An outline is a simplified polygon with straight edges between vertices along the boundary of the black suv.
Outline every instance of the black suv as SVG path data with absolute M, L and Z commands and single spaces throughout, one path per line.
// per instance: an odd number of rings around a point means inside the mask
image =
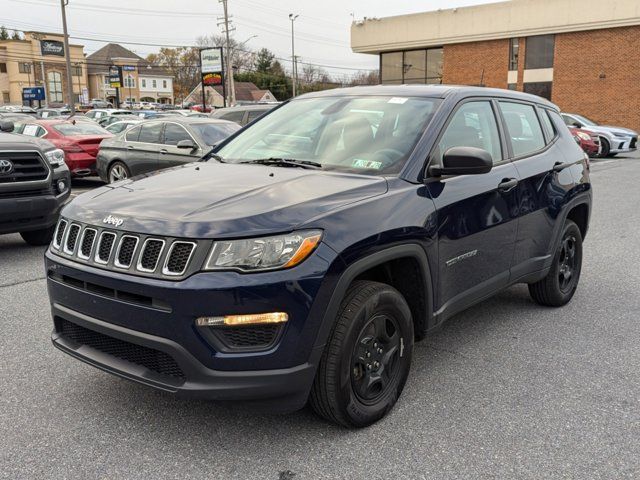
M 53 344 L 70 355 L 113 374 L 169 392 L 237 402 L 257 402 L 272 409 L 293 410 L 309 402 L 321 416 L 347 426 L 367 426 L 384 416 L 398 399 L 408 375 L 414 343 L 456 313 L 515 283 L 528 283 L 532 298 L 540 304 L 559 307 L 569 302 L 577 288 L 591 207 L 588 160 L 572 138 L 554 105 L 538 97 L 511 91 L 471 87 L 427 86 L 380 86 L 330 90 L 303 95 L 282 105 L 230 137 L 199 162 L 112 184 L 82 195 L 65 208 L 45 261 L 54 322 Z
M 0 234 L 14 233 L 19 232 L 24 240 L 31 245 L 45 245 L 51 242 L 61 208 L 70 195 L 70 173 L 64 161 L 64 152 L 45 140 L 9 133 L 13 131 L 13 122 L 0 120 Z

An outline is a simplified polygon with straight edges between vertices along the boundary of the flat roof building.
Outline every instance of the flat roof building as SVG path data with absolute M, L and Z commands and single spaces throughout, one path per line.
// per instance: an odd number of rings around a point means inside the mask
M 640 64 L 637 57 L 640 47 L 640 1 L 634 0 L 514 0 L 469 7 L 457 8 L 353 22 L 351 29 L 351 47 L 354 52 L 373 54 L 380 56 L 380 83 L 393 84 L 420 83 L 442 83 L 506 88 L 536 94 L 551 100 L 565 111 L 579 113 L 605 124 L 614 124 L 640 130 Z

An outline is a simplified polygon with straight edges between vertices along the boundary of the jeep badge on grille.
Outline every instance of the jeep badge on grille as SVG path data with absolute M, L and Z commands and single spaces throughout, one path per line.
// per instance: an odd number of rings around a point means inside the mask
M 109 215 L 103 219 L 103 223 L 112 225 L 116 227 L 119 227 L 124 223 L 124 219 L 112 216 L 113 215 Z

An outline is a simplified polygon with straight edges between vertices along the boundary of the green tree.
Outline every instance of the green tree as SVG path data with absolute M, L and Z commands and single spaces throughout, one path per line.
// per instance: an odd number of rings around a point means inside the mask
M 7 40 L 9 39 L 9 35 L 7 30 L 4 26 L 0 26 L 0 40 Z
M 181 47 L 177 48 L 161 48 L 159 52 L 154 54 L 149 54 L 146 59 L 151 64 L 161 67 L 174 77 L 173 88 L 174 86 L 174 96 L 180 100 L 184 99 L 200 81 L 199 54 L 198 49 L 189 47 Z
M 266 48 L 262 48 L 256 53 L 254 63 L 254 68 L 256 72 L 265 73 L 272 73 L 272 67 L 275 59 L 275 55 L 271 51 Z

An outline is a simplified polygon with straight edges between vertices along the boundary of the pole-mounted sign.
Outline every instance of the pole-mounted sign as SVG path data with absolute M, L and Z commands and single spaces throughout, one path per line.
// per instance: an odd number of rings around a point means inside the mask
M 210 86 L 223 85 L 223 97 L 226 98 L 224 79 L 224 71 L 223 52 L 222 47 L 200 49 L 201 82 L 202 88 L 203 108 L 205 105 L 205 86 Z
M 123 83 L 122 76 L 122 68 L 119 66 L 109 66 L 109 84 L 111 88 L 121 88 Z

